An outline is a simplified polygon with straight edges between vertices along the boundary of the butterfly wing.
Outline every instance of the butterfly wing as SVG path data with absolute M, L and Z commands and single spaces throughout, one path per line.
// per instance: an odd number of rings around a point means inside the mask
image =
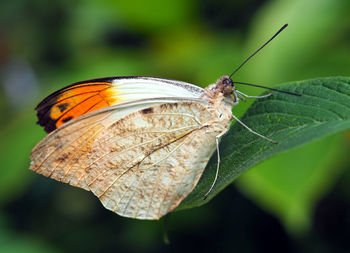
M 107 103 L 105 107 L 89 112 L 85 109 L 60 125 L 58 120 L 68 116 L 71 111 L 78 110 L 81 105 L 79 98 L 83 92 L 80 86 L 92 88 L 99 93 L 102 85 L 110 92 L 116 87 L 110 84 L 100 84 L 108 81 L 104 79 L 91 80 L 88 84 L 77 83 L 49 96 L 38 107 L 39 121 L 49 114 L 52 121 L 52 112 L 59 110 L 62 115 L 57 117 L 53 128 L 59 128 L 52 132 L 33 149 L 31 156 L 31 169 L 48 177 L 91 191 L 98 196 L 105 207 L 123 216 L 145 219 L 157 219 L 173 209 L 190 193 L 197 183 L 211 155 L 215 149 L 215 134 L 201 123 L 210 121 L 211 116 L 203 100 L 199 99 L 204 89 L 189 84 L 163 79 L 141 77 L 139 78 L 118 78 L 119 95 L 107 95 L 108 99 L 113 97 L 115 101 Z M 58 108 L 63 101 L 70 104 L 65 108 Z M 77 91 L 77 96 L 68 92 Z M 46 127 L 51 124 L 42 124 Z
M 31 153 L 31 164 L 30 169 L 38 173 L 69 184 L 89 190 L 84 180 L 85 176 L 85 170 L 87 159 L 87 155 L 90 150 L 92 145 L 99 134 L 120 119 L 134 112 L 148 108 L 158 104 L 181 101 L 184 98 L 162 98 L 160 99 L 146 99 L 122 103 L 112 106 L 100 109 L 90 113 L 81 116 L 66 123 L 62 126 L 52 132 L 34 147 Z
M 122 117 L 116 116 L 118 110 L 99 112 L 91 116 L 75 120 L 51 133 L 33 149 L 31 157 L 32 161 L 30 169 L 44 175 L 66 183 L 92 191 L 101 201 L 105 207 L 123 216 L 145 219 L 158 219 L 175 208 L 193 189 L 197 183 L 210 157 L 215 149 L 215 137 L 218 133 L 203 125 L 211 120 L 211 115 L 206 106 L 198 102 L 180 102 L 157 105 L 139 110 Z
M 111 112 L 103 112 L 81 120 L 77 120 L 73 124 L 69 124 L 64 127 L 62 127 L 51 133 L 34 147 L 31 153 L 31 162 L 30 169 L 40 174 L 84 189 L 89 190 L 85 182 L 84 178 L 86 174 L 84 169 L 87 162 L 86 154 L 89 152 L 93 143 L 96 138 L 105 128 L 103 121 L 105 121 L 111 116 Z
M 89 152 L 90 162 L 85 169 L 86 173 L 85 180 L 89 188 L 101 201 L 106 208 L 123 216 L 141 219 L 158 219 L 178 206 L 181 201 L 191 192 L 196 185 L 208 161 L 215 149 L 215 137 L 218 133 L 210 127 L 204 127 L 205 122 L 211 122 L 211 114 L 203 104 L 196 102 L 184 102 L 159 105 L 130 114 L 110 126 L 99 135 Z
M 46 132 L 51 132 L 67 122 L 86 114 L 97 110 L 122 103 L 126 103 L 145 99 L 149 99 L 163 97 L 167 98 L 172 97 L 197 98 L 203 93 L 203 89 L 194 85 L 187 83 L 178 81 L 148 77 L 111 77 L 109 78 L 94 79 L 75 83 L 64 88 L 52 94 L 46 98 L 36 107 L 38 119 L 38 124 L 44 127 Z

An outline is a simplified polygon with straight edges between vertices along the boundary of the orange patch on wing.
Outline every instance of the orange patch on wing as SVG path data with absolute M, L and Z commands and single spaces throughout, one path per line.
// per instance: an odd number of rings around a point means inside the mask
M 52 107 L 50 114 L 51 119 L 57 120 L 56 124 L 56 128 L 57 128 L 66 122 L 72 119 L 76 118 L 89 112 L 109 106 L 117 100 L 111 96 L 113 95 L 110 88 L 110 84 L 96 83 L 92 83 L 87 86 L 74 87 L 74 89 L 69 90 L 62 94 L 58 99 L 56 105 Z
M 45 127 L 45 131 L 50 132 L 67 122 L 80 116 L 99 109 L 107 107 L 121 100 L 115 97 L 117 91 L 111 82 L 84 82 L 82 83 L 78 83 L 71 85 L 56 92 L 49 96 L 40 103 L 36 109 L 38 112 L 39 124 Z

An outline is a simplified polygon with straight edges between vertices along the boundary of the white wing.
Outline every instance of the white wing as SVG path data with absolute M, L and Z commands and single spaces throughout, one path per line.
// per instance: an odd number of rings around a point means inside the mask
M 112 81 L 117 91 L 119 92 L 123 102 L 132 101 L 148 98 L 171 97 L 177 97 L 196 98 L 200 97 L 203 93 L 204 89 L 199 87 L 195 85 L 184 82 L 173 80 L 156 78 L 152 77 L 115 77 Z

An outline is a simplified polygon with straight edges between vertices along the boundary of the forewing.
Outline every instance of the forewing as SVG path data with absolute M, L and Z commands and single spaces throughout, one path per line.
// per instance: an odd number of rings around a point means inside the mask
M 136 111 L 151 107 L 164 101 L 155 99 L 151 101 L 142 101 L 139 103 L 127 103 L 113 106 L 95 111 L 77 118 L 65 124 L 51 133 L 34 147 L 31 153 L 31 164 L 30 169 L 45 176 L 79 187 L 89 190 L 85 182 L 85 169 L 88 163 L 90 149 L 95 140 L 106 128 L 120 119 Z
M 89 154 L 90 162 L 86 169 L 86 176 L 85 181 L 92 192 L 99 197 L 105 207 L 123 216 L 144 219 L 158 219 L 175 208 L 193 189 L 197 183 L 210 157 L 215 149 L 215 137 L 217 133 L 204 126 L 204 122 L 210 122 L 210 113 L 204 105 L 196 102 L 170 103 L 156 106 L 133 113 L 121 119 L 103 131 L 95 141 Z
M 46 132 L 51 132 L 66 123 L 81 116 L 103 108 L 124 103 L 147 99 L 170 97 L 198 98 L 202 94 L 203 89 L 194 85 L 178 81 L 148 77 L 112 77 L 108 78 L 95 79 L 79 82 L 72 84 L 50 95 L 46 98 L 36 107 L 38 119 L 38 124 L 44 127 Z

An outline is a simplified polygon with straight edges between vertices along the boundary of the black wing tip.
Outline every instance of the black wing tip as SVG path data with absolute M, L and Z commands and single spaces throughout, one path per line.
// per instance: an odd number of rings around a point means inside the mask
M 46 132 L 49 133 L 53 131 L 57 128 L 56 126 L 57 120 L 53 120 L 49 115 L 52 108 L 59 97 L 60 95 L 68 90 L 72 87 L 81 84 L 87 83 L 100 82 L 110 83 L 116 78 L 114 77 L 108 77 L 104 78 L 99 78 L 82 81 L 76 82 L 69 85 L 52 93 L 42 100 L 35 108 L 37 112 L 37 117 L 38 119 L 37 124 L 43 127 Z
M 45 98 L 39 105 L 35 107 L 37 118 L 38 119 L 36 123 L 41 126 L 44 127 L 45 132 L 49 133 L 53 131 L 57 128 L 56 125 L 56 120 L 53 120 L 50 116 L 50 111 L 52 107 L 52 104 L 50 107 L 50 104 Z
M 39 116 L 40 112 L 39 110 L 37 114 L 38 120 L 36 123 L 41 126 L 44 127 L 45 132 L 49 133 L 55 130 L 56 128 L 56 121 L 45 115 L 40 115 Z

